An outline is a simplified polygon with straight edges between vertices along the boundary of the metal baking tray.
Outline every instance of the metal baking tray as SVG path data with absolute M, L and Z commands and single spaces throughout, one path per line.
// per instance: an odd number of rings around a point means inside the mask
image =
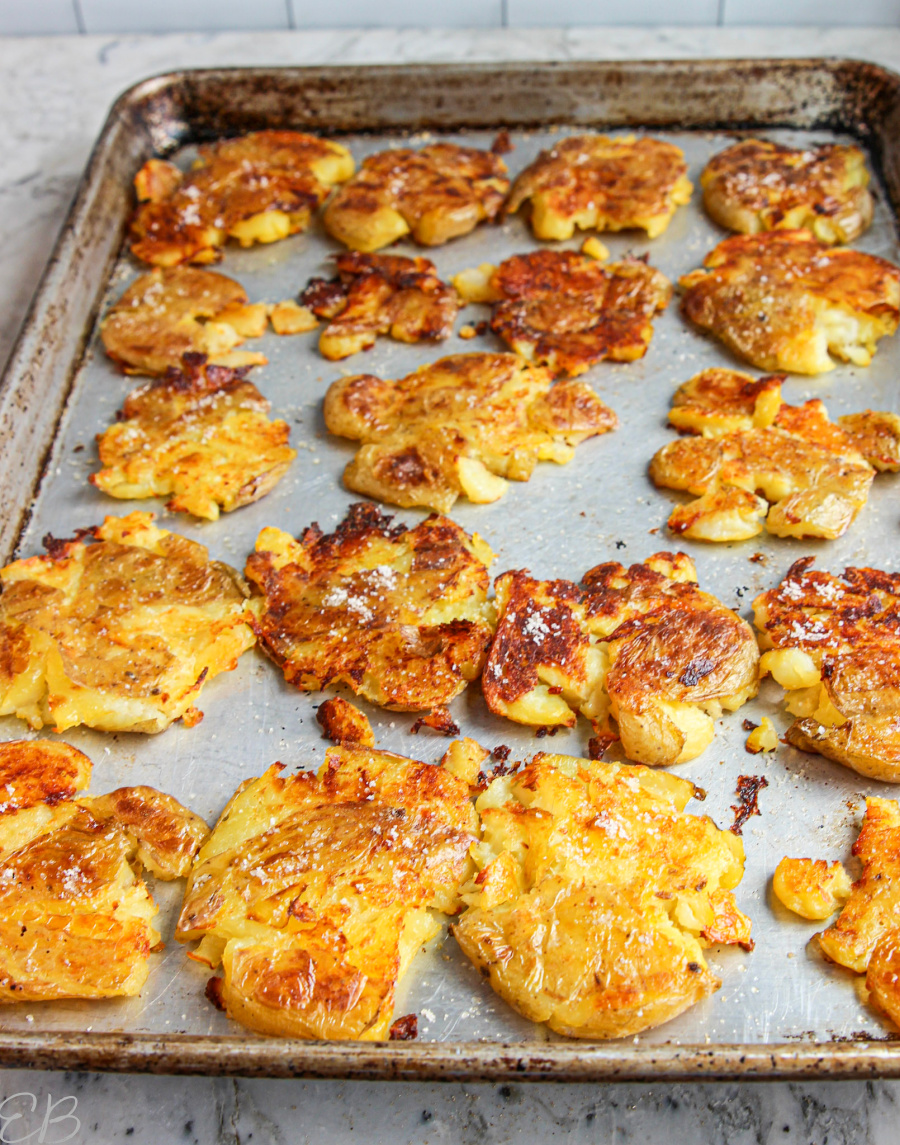
M 299 456 L 284 481 L 264 500 L 210 524 L 164 513 L 159 502 L 114 503 L 85 482 L 96 463 L 94 435 L 108 424 L 134 382 L 119 375 L 97 345 L 96 318 L 140 270 L 122 250 L 134 172 L 151 153 L 188 156 L 196 141 L 264 127 L 304 128 L 343 138 L 358 159 L 382 147 L 438 135 L 485 146 L 498 128 L 509 128 L 516 149 L 506 158 L 513 174 L 563 131 L 647 129 L 684 147 L 694 184 L 706 159 L 748 128 L 787 142 L 855 138 L 867 149 L 876 178 L 877 220 L 858 246 L 897 260 L 900 193 L 900 78 L 866 62 L 805 60 L 251 69 L 187 72 L 146 80 L 122 96 L 111 111 L 0 388 L 0 558 L 37 552 L 45 532 L 59 536 L 136 507 L 157 509 L 163 525 L 204 541 L 214 556 L 241 568 L 260 528 L 273 523 L 296 534 L 313 520 L 330 529 L 354 499 L 339 480 L 353 447 L 324 432 L 320 397 L 342 371 L 398 376 L 443 354 L 496 346 L 491 338 L 406 347 L 383 339 L 366 356 L 329 364 L 317 354 L 315 336 L 264 339 L 270 363 L 253 378 L 291 428 Z M 667 1025 L 621 1043 L 565 1042 L 511 1012 L 444 934 L 417 960 L 398 993 L 396 1014 L 419 1014 L 417 1043 L 360 1044 L 283 1041 L 249 1035 L 204 1001 L 205 974 L 171 938 L 182 885 L 156 885 L 166 945 L 139 999 L 13 1006 L 0 1011 L 0 1065 L 256 1075 L 443 1079 L 900 1076 L 900 1045 L 856 993 L 852 976 L 805 949 L 817 926 L 792 919 L 770 897 L 771 873 L 782 854 L 847 858 L 867 793 L 895 794 L 826 760 L 781 747 L 773 758 L 745 754 L 742 718 L 769 714 L 784 729 L 778 688 L 767 684 L 756 701 L 719 723 L 714 743 L 701 758 L 677 769 L 709 792 L 693 809 L 728 827 L 739 773 L 766 774 L 769 784 L 743 834 L 748 858 L 738 903 L 754 920 L 755 951 L 713 950 L 709 960 L 724 981 L 720 992 Z M 832 571 L 857 562 L 899 568 L 898 477 L 880 476 L 856 525 L 838 542 L 802 543 L 763 537 L 741 544 L 707 547 L 666 537 L 665 524 L 674 496 L 654 489 L 645 473 L 650 454 L 672 437 L 665 418 L 674 387 L 704 366 L 731 363 L 726 351 L 687 327 L 674 303 L 659 320 L 646 358 L 626 365 L 601 364 L 585 376 L 622 419 L 619 432 L 584 444 L 566 468 L 546 464 L 494 505 L 458 504 L 452 515 L 466 530 L 479 530 L 499 554 L 494 571 L 527 566 L 538 576 L 576 578 L 601 559 L 640 560 L 663 547 L 685 547 L 697 561 L 701 585 L 747 615 L 750 601 L 807 551 Z M 93 758 L 96 793 L 127 783 L 155 784 L 212 821 L 240 781 L 275 761 L 314 769 L 325 753 L 313 712 L 321 697 L 293 692 L 259 651 L 252 651 L 202 693 L 203 723 L 150 737 L 71 730 L 65 738 Z M 246 286 L 252 300 L 291 298 L 337 248 L 316 222 L 309 232 L 271 246 L 227 250 L 220 268 Z M 884 340 L 868 370 L 844 366 L 818 379 L 791 378 L 784 389 L 789 402 L 820 395 L 833 415 L 865 408 L 897 409 L 900 338 Z M 636 233 L 603 237 L 614 255 L 643 252 L 672 279 L 694 267 L 722 235 L 703 215 L 697 192 L 662 237 L 649 243 Z M 487 714 L 477 684 L 452 705 L 463 733 L 526 758 L 540 748 L 585 755 L 586 724 L 548 740 Z M 518 217 L 429 252 L 442 275 L 539 245 Z M 379 746 L 437 762 L 448 742 L 427 731 L 411 737 L 412 717 L 369 709 Z M 22 736 L 25 726 L 11 718 L 0 721 L 4 737 Z M 416 511 L 397 511 L 405 522 L 421 519 Z

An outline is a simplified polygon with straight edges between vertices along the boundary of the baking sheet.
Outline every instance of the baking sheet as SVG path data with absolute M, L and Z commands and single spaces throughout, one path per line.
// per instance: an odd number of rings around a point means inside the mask
M 676 300 L 659 319 L 647 356 L 637 363 L 597 365 L 584 377 L 621 418 L 618 432 L 584 443 L 569 466 L 539 465 L 530 483 L 512 483 L 506 496 L 491 506 L 458 502 L 451 515 L 464 529 L 481 533 L 498 554 L 493 573 L 526 566 L 537 576 L 575 579 L 600 560 L 638 561 L 663 548 L 683 548 L 696 560 L 701 585 L 747 616 L 753 595 L 777 582 L 795 558 L 814 552 L 818 566 L 836 571 L 851 563 L 896 570 L 900 547 L 897 475 L 878 475 L 867 506 L 846 536 L 834 542 L 794 542 L 763 536 L 736 545 L 706 546 L 666 536 L 665 521 L 677 495 L 654 489 L 645 472 L 652 452 L 674 437 L 665 420 L 674 388 L 704 366 L 740 364 L 681 320 Z M 675 769 L 707 791 L 706 803 L 688 806 L 728 827 L 739 774 L 764 774 L 770 783 L 758 799 L 762 813 L 743 827 L 747 861 L 737 903 L 754 921 L 755 951 L 711 950 L 709 963 L 724 981 L 721 991 L 672 1022 L 629 1040 L 633 1046 L 745 1045 L 885 1036 L 887 1027 L 856 995 L 855 977 L 810 953 L 805 945 L 821 924 L 801 922 L 772 901 L 771 874 L 782 855 L 846 859 L 860 822 L 865 794 L 900 795 L 824 759 L 781 746 L 775 755 L 747 756 L 741 720 L 769 715 L 784 730 L 779 688 L 767 681 L 757 699 L 719 722 L 713 744 L 701 758 Z M 250 344 L 270 358 L 251 378 L 290 425 L 298 456 L 286 478 L 262 501 L 208 524 L 164 511 L 161 502 L 115 502 L 86 484 L 97 463 L 94 436 L 108 425 L 136 380 L 120 376 L 94 338 L 72 389 L 43 484 L 18 552 L 37 553 L 44 533 L 66 536 L 111 514 L 154 508 L 160 524 L 207 544 L 211 555 L 241 569 L 261 527 L 273 524 L 296 535 L 314 520 L 329 532 L 355 499 L 339 482 L 355 445 L 328 436 L 321 417 L 321 396 L 337 375 L 364 372 L 396 378 L 444 354 L 503 348 L 494 337 L 405 346 L 381 338 L 371 352 L 334 364 L 318 356 L 315 334 L 281 338 L 272 334 Z M 72 729 L 63 737 L 94 760 L 92 792 L 145 782 L 171 793 L 212 822 L 237 785 L 279 759 L 289 767 L 318 768 L 326 750 L 313 711 L 324 696 L 289 690 L 275 666 L 255 649 L 204 689 L 199 703 L 206 719 L 192 730 L 176 725 L 158 738 Z M 202 996 L 208 972 L 188 959 L 171 937 L 184 883 L 154 885 L 167 950 L 155 959 L 141 999 L 12 1006 L 0 1014 L 0 1034 L 36 1031 L 212 1035 L 246 1035 Z M 420 1042 L 561 1042 L 508 1009 L 444 934 L 421 955 L 399 989 L 395 1013 L 418 1013 Z M 253 301 L 293 297 L 313 275 L 330 275 L 328 256 L 340 249 L 317 222 L 305 235 L 246 251 L 229 245 L 219 270 L 238 279 Z M 896 410 L 900 339 L 884 339 L 869 369 L 843 366 L 817 379 L 790 377 L 782 394 L 789 403 L 821 396 L 833 416 L 866 408 Z M 679 209 L 665 235 L 651 242 L 636 233 L 602 236 L 612 255 L 643 254 L 673 280 L 698 265 L 723 233 L 704 217 L 696 190 L 691 206 Z M 462 732 L 489 747 L 507 743 L 518 760 L 544 750 L 586 755 L 588 724 L 538 741 L 533 731 L 488 715 L 476 684 L 450 706 Z M 523 219 L 515 217 L 428 252 L 445 280 L 461 269 L 539 247 Z M 427 730 L 411 737 L 412 715 L 389 713 L 363 705 L 372 720 L 377 746 L 437 763 L 448 742 Z M 652 132 L 684 148 L 694 185 L 707 158 L 733 141 L 733 134 Z M 872 228 L 855 246 L 898 261 L 897 231 L 882 191 Z M 572 126 L 554 131 L 512 132 L 515 150 L 505 158 L 513 175 Z M 357 160 L 385 146 L 406 145 L 408 138 L 369 135 L 344 138 Z M 125 254 L 112 274 L 107 305 L 143 270 Z M 802 144 L 840 138 L 826 132 L 763 132 L 778 142 Z M 442 136 L 468 145 L 488 146 L 493 132 Z M 6 738 L 33 734 L 12 717 L 0 720 Z M 485 307 L 463 310 L 456 326 L 488 316 Z M 412 525 L 424 514 L 396 509 L 398 518 Z M 401 242 L 396 253 L 422 253 Z

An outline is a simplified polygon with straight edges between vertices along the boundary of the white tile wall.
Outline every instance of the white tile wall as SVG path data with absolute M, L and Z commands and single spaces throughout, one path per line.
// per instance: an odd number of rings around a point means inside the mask
M 900 0 L 724 0 L 723 23 L 730 25 L 812 25 L 824 26 L 845 25 L 900 25 Z
M 85 31 L 89 33 L 135 33 L 204 31 L 221 29 L 244 30 L 286 29 L 290 26 L 287 0 L 79 0 Z
M 292 13 L 294 28 L 360 27 L 441 27 L 452 28 L 479 27 L 498 27 L 503 25 L 504 0 L 400 0 L 293 0 L 288 0 Z
M 18 34 L 77 33 L 80 29 L 73 0 L 0 0 L 0 35 Z
M 635 26 L 658 25 L 715 25 L 719 19 L 720 0 L 611 0 L 508 0 L 508 25 L 521 27 L 575 25 L 589 26 L 604 25 Z
M 887 25 L 900 26 L 900 0 L 0 0 L 0 34 L 93 33 L 122 33 L 348 27 L 414 27 L 427 28 L 632 25 Z

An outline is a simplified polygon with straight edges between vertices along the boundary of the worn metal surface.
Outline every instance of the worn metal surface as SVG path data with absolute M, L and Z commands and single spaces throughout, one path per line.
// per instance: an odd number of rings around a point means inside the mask
M 779 140 L 821 140 L 851 129 L 861 135 L 886 173 L 875 224 L 859 246 L 896 259 L 897 160 L 884 129 L 896 119 L 898 80 L 869 65 L 802 62 L 534 66 L 214 72 L 150 81 L 121 99 L 100 142 L 74 212 L 0 392 L 4 545 L 37 552 L 44 532 L 66 535 L 109 514 L 162 504 L 111 502 L 85 483 L 97 463 L 92 438 L 108 424 L 132 383 L 118 375 L 97 347 L 92 318 L 139 270 L 126 256 L 117 259 L 133 170 L 152 147 L 165 152 L 200 136 L 272 124 L 351 131 L 346 140 L 357 159 L 385 145 L 384 129 L 426 123 L 456 138 L 486 144 L 495 126 L 520 124 L 508 162 L 514 174 L 561 131 L 580 123 L 613 127 L 645 123 L 685 148 L 694 182 L 707 158 L 731 140 L 723 129 L 758 122 Z M 701 758 L 678 769 L 709 792 L 702 810 L 728 826 L 738 774 L 765 772 L 770 784 L 759 799 L 763 814 L 746 825 L 747 869 L 738 902 L 754 920 L 755 952 L 714 951 L 710 959 L 724 982 L 721 992 L 668 1025 L 622 1044 L 568 1044 L 513 1014 L 458 952 L 451 937 L 441 937 L 421 956 L 401 988 L 396 1012 L 419 1014 L 420 1042 L 380 1047 L 279 1042 L 244 1035 L 203 999 L 204 973 L 171 938 L 181 886 L 156 886 L 166 946 L 140 999 L 6 1008 L 0 1015 L 0 1063 L 50 1067 L 321 1076 L 487 1078 L 509 1076 L 565 1079 L 900 1074 L 900 1046 L 869 1044 L 886 1029 L 855 993 L 853 977 L 809 954 L 804 945 L 818 927 L 791 918 L 770 901 L 770 874 L 782 854 L 847 857 L 866 792 L 896 793 L 818 758 L 781 748 L 775 758 L 746 756 L 741 718 L 771 714 L 783 729 L 777 688 L 767 686 L 758 700 L 720 723 L 715 742 Z M 536 575 L 576 578 L 601 559 L 637 560 L 674 543 L 663 528 L 674 497 L 653 488 L 645 474 L 651 452 L 672 437 L 664 421 L 673 388 L 701 367 L 730 361 L 724 351 L 685 326 L 674 305 L 661 319 L 646 359 L 627 365 L 599 365 L 586 376 L 623 422 L 620 431 L 581 446 L 568 467 L 546 465 L 492 506 L 458 504 L 452 515 L 464 528 L 481 532 L 499 554 L 495 569 L 529 566 Z M 253 652 L 203 691 L 204 723 L 154 738 L 73 730 L 64 737 L 93 758 L 96 793 L 124 783 L 152 783 L 213 820 L 239 782 L 279 758 L 290 766 L 318 767 L 326 749 L 313 716 L 319 698 L 290 691 L 263 655 Z M 161 513 L 163 525 L 204 541 L 214 556 L 241 567 L 261 526 L 275 524 L 296 534 L 315 518 L 327 530 L 354 499 L 339 483 L 352 447 L 325 434 L 320 408 L 323 389 L 342 371 L 398 376 L 441 354 L 495 347 L 493 339 L 406 347 L 382 339 L 371 353 L 336 364 L 318 357 L 314 336 L 280 339 L 271 333 L 259 344 L 271 359 L 253 378 L 291 428 L 300 455 L 285 480 L 265 500 L 207 525 Z M 896 477 L 878 477 L 868 506 L 846 537 L 826 545 L 762 539 L 715 548 L 680 542 L 696 558 L 702 585 L 744 612 L 753 594 L 775 582 L 800 553 L 815 551 L 823 568 L 864 562 L 900 568 Z M 268 248 L 228 249 L 220 268 L 244 284 L 253 300 L 292 297 L 337 247 L 318 227 Z M 784 389 L 788 401 L 820 395 L 834 415 L 866 407 L 896 409 L 900 340 L 884 341 L 869 370 L 843 367 L 819 379 L 792 378 Z M 722 234 L 702 215 L 697 195 L 661 238 L 649 243 L 636 234 L 604 237 L 613 253 L 641 252 L 673 279 L 695 266 Z M 530 731 L 488 716 L 476 686 L 452 706 L 463 732 L 490 746 L 506 742 L 519 759 L 542 747 L 584 755 L 587 725 L 540 742 Z M 442 275 L 537 246 L 522 220 L 513 219 L 430 252 Z M 429 732 L 410 736 L 412 717 L 370 710 L 379 746 L 436 762 L 447 743 Z M 6 718 L 0 735 L 23 735 L 20 722 Z M 32 501 L 34 482 L 51 447 L 38 496 Z

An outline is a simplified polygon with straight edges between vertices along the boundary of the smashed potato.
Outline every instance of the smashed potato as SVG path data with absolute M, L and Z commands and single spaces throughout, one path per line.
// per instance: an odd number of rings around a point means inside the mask
M 645 230 L 650 239 L 664 233 L 678 206 L 689 202 L 692 190 L 682 150 L 672 144 L 647 137 L 591 135 L 567 137 L 543 153 L 515 179 L 505 210 L 515 214 L 526 201 L 531 205 L 531 228 L 538 239 L 561 240 L 572 238 L 576 228 L 609 231 L 637 228 Z
M 549 366 L 553 373 L 577 376 L 601 360 L 630 361 L 643 357 L 653 335 L 653 317 L 667 306 L 673 289 L 667 279 L 640 259 L 630 258 L 604 266 L 591 257 L 571 251 L 541 250 L 513 256 L 494 268 L 488 264 L 456 276 L 453 282 L 466 301 L 494 301 L 490 325 L 492 330 L 525 359 Z
M 820 241 L 830 244 L 851 242 L 870 226 L 873 215 L 873 200 L 868 188 L 869 178 L 862 149 L 851 145 L 829 144 L 798 149 L 759 139 L 746 139 L 713 156 L 700 176 L 706 210 L 717 223 L 728 229 L 749 235 L 768 230 L 809 228 Z
M 789 910 L 806 919 L 822 920 L 831 916 L 850 896 L 851 884 L 846 871 L 839 861 L 828 864 L 825 860 L 795 859 L 785 857 L 778 863 L 773 879 L 773 891 L 778 900 Z
M 477 826 L 466 783 L 439 767 L 362 747 L 329 748 L 318 776 L 309 771 L 282 778 L 280 763 L 239 788 L 223 812 L 191 873 L 175 936 L 182 941 L 203 940 L 192 957 L 214 968 L 222 964 L 223 977 L 212 979 L 208 993 L 219 1000 L 231 1018 L 260 1033 L 309 1038 L 381 1040 L 388 1038 L 396 986 L 421 946 L 441 929 L 433 912 L 456 913 Z
M 174 799 L 148 787 L 122 788 L 106 796 L 75 798 L 89 784 L 92 764 L 84 754 L 63 743 L 39 740 L 0 742 L 0 789 L 6 793 L 0 812 L 0 1004 L 72 998 L 86 999 L 138 995 L 150 971 L 150 952 L 160 944 L 160 935 L 152 923 L 158 909 L 140 875 L 142 865 L 168 881 L 186 874 L 191 861 L 209 833 L 204 823 Z
M 401 148 L 380 152 L 363 160 L 359 172 L 333 196 L 323 215 L 327 232 L 353 251 L 374 252 L 409 234 L 419 244 L 432 247 L 469 233 L 482 221 L 494 222 L 499 213 L 509 186 L 506 164 L 495 153 L 448 143 L 438 143 L 416 150 Z
M 400 342 L 443 341 L 451 335 L 459 304 L 455 292 L 438 278 L 434 264 L 429 259 L 349 252 L 336 256 L 337 276 L 334 280 L 312 279 L 301 295 L 301 302 L 318 317 L 329 320 L 319 339 L 319 349 L 326 359 L 338 360 L 373 346 L 378 335 L 385 334 Z
M 136 279 L 101 322 L 100 332 L 106 353 L 128 374 L 162 375 L 170 368 L 179 366 L 185 353 L 203 353 L 214 364 L 237 368 L 266 364 L 267 358 L 262 353 L 235 350 L 247 337 L 262 336 L 267 324 L 265 304 L 249 304 L 246 292 L 237 282 L 218 273 L 194 267 L 180 266 L 169 269 L 156 269 Z
M 471 537 L 446 517 L 431 516 L 411 530 L 393 521 L 372 504 L 355 503 L 333 534 L 324 535 L 315 523 L 296 540 L 277 528 L 264 528 L 246 565 L 246 576 L 261 594 L 252 601 L 257 632 L 264 651 L 281 667 L 288 682 L 303 691 L 315 691 L 341 682 L 374 704 L 402 711 L 418 711 L 443 706 L 480 674 L 493 630 L 494 609 L 486 600 L 493 552 L 477 534 Z
M 739 235 L 724 240 L 705 258 L 703 267 L 682 277 L 682 312 L 691 322 L 714 335 L 739 357 L 760 368 L 815 375 L 835 368 L 835 358 L 861 366 L 869 365 L 879 338 L 895 333 L 900 317 L 900 269 L 883 259 L 848 248 L 833 249 L 817 240 L 808 230 L 776 230 L 754 235 Z
M 207 263 L 217 261 L 228 238 L 233 238 L 243 246 L 276 241 L 307 228 L 313 212 L 326 198 L 331 187 L 350 178 L 355 168 L 350 152 L 340 144 L 300 132 L 281 130 L 266 130 L 199 146 L 199 155 L 191 171 L 184 175 L 175 165 L 155 158 L 148 161 L 134 179 L 139 204 L 130 223 L 132 254 L 143 261 L 167 268 L 184 262 Z
M 491 712 L 526 725 L 574 727 L 579 712 L 588 718 L 605 745 L 619 738 L 627 758 L 651 765 L 668 765 L 693 759 L 709 746 L 722 708 L 733 711 L 757 693 L 758 649 L 749 625 L 714 597 L 698 589 L 693 561 L 683 554 L 660 553 L 626 569 L 617 562 L 602 563 L 586 573 L 580 586 L 566 580 L 538 581 L 524 571 L 503 573 L 495 582 L 498 625 L 481 681 L 485 699 Z
M 203 716 L 194 706 L 205 683 L 221 672 L 235 668 L 238 657 L 255 643 L 238 574 L 221 563 L 209 560 L 205 546 L 152 525 L 153 514 L 136 512 L 122 518 L 106 517 L 102 526 L 80 531 L 74 540 L 45 539 L 48 555 L 19 560 L 0 570 L 0 715 L 14 714 L 36 729 L 50 723 L 57 733 L 80 724 L 108 731 L 160 732 L 180 717 L 191 726 Z
M 216 521 L 222 508 L 226 513 L 264 497 L 284 475 L 297 452 L 288 446 L 289 426 L 283 421 L 269 421 L 270 404 L 245 377 L 246 371 L 207 364 L 204 355 L 184 355 L 182 371 L 171 369 L 165 378 L 134 391 L 127 397 L 118 421 L 98 437 L 99 458 L 104 468 L 88 479 L 108 495 L 125 500 L 168 495 L 167 508 Z
M 694 434 L 666 445 L 653 456 L 649 474 L 656 485 L 692 493 L 697 499 L 673 509 L 667 525 L 674 532 L 694 540 L 717 542 L 744 540 L 766 530 L 776 536 L 835 538 L 845 533 L 866 501 L 876 469 L 900 469 L 900 416 L 870 411 L 830 421 L 822 401 L 811 400 L 796 408 L 781 401 L 782 376 L 771 376 L 755 381 L 748 375 L 715 367 L 702 372 L 678 388 L 668 419 L 680 432 Z
M 458 943 L 503 999 L 522 1015 L 570 1037 L 615 1038 L 634 1034 L 664 1023 L 720 988 L 702 956 L 702 947 L 725 942 L 751 948 L 750 920 L 738 910 L 732 892 L 742 878 L 744 861 L 742 841 L 707 818 L 683 813 L 696 790 L 691 782 L 649 769 L 540 753 L 517 773 L 495 779 L 477 801 L 484 837 L 472 851 L 480 872 L 462 896 L 469 907 L 452 929 Z
M 797 749 L 824 755 L 868 777 L 887 782 L 900 782 L 900 599 L 900 575 L 867 568 L 846 568 L 841 578 L 811 569 L 814 557 L 804 557 L 793 564 L 781 584 L 759 595 L 754 602 L 755 620 L 763 653 L 759 670 L 769 674 L 791 694 L 786 707 L 796 718 L 785 737 Z
M 395 382 L 364 374 L 337 380 L 328 390 L 323 408 L 329 432 L 364 443 L 343 474 L 347 488 L 404 507 L 422 506 L 446 513 L 461 494 L 478 503 L 494 502 L 506 492 L 508 480 L 528 481 L 539 459 L 565 464 L 573 458 L 575 444 L 618 427 L 616 416 L 585 384 L 570 382 L 554 385 L 547 369 L 528 365 L 514 354 L 473 353 L 453 355 L 434 362 Z

